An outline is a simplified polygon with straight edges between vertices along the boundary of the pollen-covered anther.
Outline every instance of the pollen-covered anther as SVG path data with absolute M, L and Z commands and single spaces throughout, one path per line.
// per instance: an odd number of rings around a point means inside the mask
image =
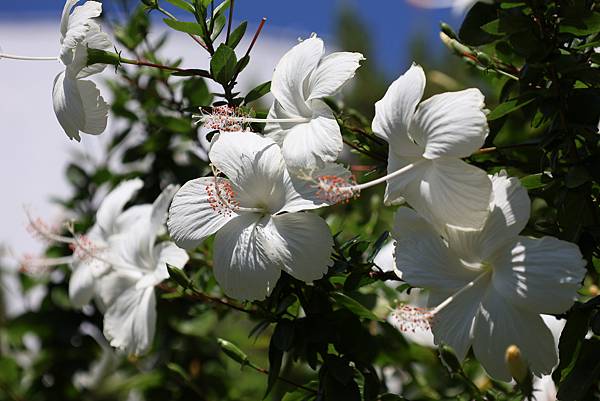
M 68 245 L 73 253 L 78 259 L 83 260 L 94 256 L 97 252 L 97 248 L 91 240 L 87 236 L 83 235 L 82 236 L 78 236 L 76 242 Z
M 247 116 L 241 112 L 239 108 L 232 107 L 227 105 L 217 106 L 212 108 L 212 112 L 210 114 L 204 113 L 200 117 L 199 122 L 206 128 L 214 130 L 235 132 L 244 131 L 248 129 L 246 120 Z
M 217 177 L 204 187 L 208 196 L 208 202 L 211 208 L 217 213 L 229 217 L 239 209 L 239 203 L 236 198 L 237 196 L 230 181 L 228 180 Z
M 32 219 L 26 228 L 27 232 L 33 237 L 39 240 L 44 241 L 49 243 L 54 242 L 52 236 L 59 230 L 55 227 L 51 227 L 44 221 L 40 218 L 35 218 L 37 219 Z
M 356 184 L 354 177 L 344 178 L 333 175 L 324 175 L 317 177 L 317 189 L 316 196 L 320 199 L 332 204 L 342 203 L 340 202 L 348 203 L 350 199 L 359 197 L 359 191 L 354 188 Z
M 415 332 L 417 329 L 422 330 L 430 330 L 434 316 L 434 315 L 430 309 L 411 306 L 412 305 L 402 305 L 394 310 L 390 315 L 396 328 L 402 332 Z

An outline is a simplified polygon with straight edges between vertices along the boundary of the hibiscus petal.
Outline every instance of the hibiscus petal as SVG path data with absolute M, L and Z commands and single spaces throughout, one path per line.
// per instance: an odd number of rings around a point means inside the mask
M 210 161 L 231 180 L 239 191 L 237 199 L 242 207 L 265 207 L 270 210 L 277 211 L 282 207 L 285 199 L 285 190 L 283 180 L 285 165 L 281 151 L 278 145 L 270 139 L 254 133 L 244 132 L 221 132 L 213 141 L 209 154 Z
M 214 188 L 215 177 L 204 177 L 198 179 L 192 180 L 183 185 L 175 195 L 171 204 L 167 224 L 170 235 L 177 245 L 186 249 L 192 249 L 196 247 L 207 237 L 215 233 L 229 221 L 235 217 L 236 213 L 231 212 L 227 213 L 214 208 L 215 203 L 212 195 L 207 194 L 207 189 Z M 230 181 L 219 177 L 219 182 Z
M 312 114 L 306 102 L 304 94 L 304 84 L 306 79 L 316 68 L 324 52 L 324 45 L 322 39 L 315 37 L 311 37 L 301 42 L 286 53 L 280 60 L 273 74 L 271 86 L 271 92 L 275 98 L 282 106 L 285 110 L 298 116 L 309 116 Z
M 450 345 L 454 350 L 459 360 L 463 360 L 467 353 L 474 339 L 474 329 L 476 322 L 476 318 L 480 303 L 485 293 L 489 279 L 484 277 L 468 287 L 463 291 L 456 295 L 450 295 L 452 300 L 435 314 L 431 324 L 434 335 L 434 341 L 437 346 L 443 343 Z M 434 294 L 435 290 L 430 293 Z
M 393 238 L 396 239 L 395 258 L 395 273 L 413 286 L 437 289 L 455 290 L 462 287 L 476 277 L 476 273 L 463 267 L 458 258 L 447 248 L 442 239 L 432 226 L 411 209 L 402 206 L 396 212 L 392 234 Z
M 318 99 L 331 96 L 338 92 L 345 83 L 354 77 L 355 73 L 364 57 L 361 53 L 341 52 L 336 52 L 322 58 L 317 68 L 309 77 L 307 87 L 307 100 Z
M 522 186 L 517 178 L 509 178 L 504 171 L 491 177 L 492 181 L 492 209 L 482 230 L 466 230 L 451 226 L 447 227 L 445 236 L 451 248 L 458 252 L 463 259 L 475 262 L 487 261 L 496 250 L 514 241 L 515 237 L 522 231 L 527 223 L 530 212 L 530 200 L 526 190 Z
M 108 114 L 110 108 L 102 96 L 99 90 L 94 82 L 86 80 L 77 80 L 77 84 L 81 98 L 85 120 L 85 124 L 80 129 L 82 132 L 93 135 L 98 135 L 104 132 L 107 126 Z
M 53 88 L 53 107 L 57 118 L 64 131 L 70 139 L 74 139 L 80 141 L 80 137 L 79 132 L 85 125 L 86 118 L 83 104 L 81 96 L 79 92 L 79 86 L 76 79 L 67 76 L 66 72 L 62 72 L 55 77 Z
M 459 227 L 478 228 L 482 227 L 489 212 L 492 183 L 485 171 L 470 165 L 458 159 L 442 158 L 435 160 L 430 164 L 421 181 L 408 186 L 404 196 L 410 205 L 428 220 L 437 227 L 441 227 L 446 224 L 454 225 Z
M 186 251 L 180 248 L 174 242 L 165 241 L 155 246 L 153 251 L 154 255 L 153 259 L 157 261 L 156 269 L 153 273 L 157 280 L 155 285 L 161 282 L 169 277 L 167 268 L 167 264 L 174 268 L 183 269 L 185 265 L 188 261 L 189 257 Z
M 327 272 L 333 247 L 333 239 L 328 225 L 321 217 L 310 213 L 289 213 L 272 217 L 271 223 L 265 227 L 269 238 L 264 247 L 269 247 L 270 251 L 278 255 L 282 269 L 294 277 L 307 283 L 321 278 Z
M 130 180 L 123 181 L 105 197 L 97 212 L 96 219 L 96 225 L 101 228 L 102 233 L 105 238 L 113 234 L 117 231 L 116 226 L 117 221 L 122 212 L 124 207 L 143 186 L 143 181 L 138 178 Z
M 484 95 L 477 89 L 472 88 L 457 92 L 448 92 L 432 96 L 419 105 L 410 128 L 411 135 L 415 141 L 425 148 L 424 157 L 431 159 L 446 156 L 462 158 L 470 155 L 482 146 L 489 131 L 484 106 Z
M 95 1 L 88 1 L 80 6 L 75 7 L 71 13 L 68 13 L 77 1 L 72 0 L 68 0 L 65 5 L 61 22 L 61 50 L 60 57 L 64 64 L 68 65 L 72 62 L 73 56 L 73 51 L 78 44 L 84 40 L 89 29 L 89 25 L 93 18 L 100 16 L 102 12 L 102 3 Z
M 373 121 L 372 128 L 375 134 L 388 142 L 390 146 L 390 153 L 393 152 L 400 156 L 419 156 L 423 153 L 423 149 L 416 145 L 409 136 L 408 132 L 411 121 L 417 105 L 422 98 L 425 86 L 425 74 L 420 66 L 413 64 L 408 71 L 391 84 L 383 98 L 375 104 L 375 117 Z
M 112 346 L 124 351 L 128 354 L 139 355 L 147 351 L 150 347 L 154 338 L 156 322 L 156 300 L 153 287 L 148 287 L 141 289 L 137 289 L 133 287 L 124 291 L 106 311 L 104 317 L 104 333 Z
M 498 380 L 511 381 L 511 376 L 505 361 L 505 351 L 511 345 L 516 345 L 534 374 L 549 374 L 558 361 L 552 334 L 539 315 L 515 307 L 491 288 L 482 302 L 480 312 L 476 321 L 474 332 L 473 348 L 475 355 L 490 376 Z
M 231 297 L 242 300 L 262 300 L 273 290 L 280 275 L 278 255 L 272 253 L 269 248 L 268 240 L 269 236 L 265 234 L 265 226 L 269 223 L 270 217 L 265 217 L 252 213 L 248 213 L 239 216 L 229 222 L 219 230 L 216 236 L 214 246 L 214 273 L 218 283 L 226 294 Z
M 413 168 L 397 177 L 387 180 L 386 188 L 384 196 L 384 204 L 391 205 L 404 203 L 404 193 L 409 190 L 409 185 L 417 189 L 418 183 L 426 173 L 431 163 L 420 157 L 400 157 L 390 151 L 388 158 L 387 173 L 390 174 L 405 167 L 410 164 L 416 164 Z
M 585 262 L 578 247 L 572 243 L 559 240 L 553 237 L 544 237 L 540 239 L 535 239 L 524 237 L 517 237 L 516 241 L 510 245 L 493 261 L 494 267 L 494 276 L 493 285 L 506 299 L 522 308 L 535 313 L 554 314 L 562 313 L 569 309 L 577 297 L 577 292 L 586 273 Z
M 69 280 L 69 297 L 72 305 L 76 308 L 80 308 L 87 304 L 92 300 L 94 296 L 95 278 L 93 268 L 87 260 L 81 261 L 75 265 Z
M 297 124 L 286 133 L 282 147 L 283 154 L 287 167 L 293 170 L 311 168 L 323 162 L 332 162 L 336 160 L 340 154 L 343 148 L 343 141 L 339 126 L 332 112 L 326 104 L 321 101 L 315 100 L 312 104 L 314 114 L 309 122 Z

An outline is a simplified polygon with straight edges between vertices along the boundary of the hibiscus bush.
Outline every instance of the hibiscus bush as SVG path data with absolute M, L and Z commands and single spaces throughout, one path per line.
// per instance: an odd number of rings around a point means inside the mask
M 14 400 L 386 400 L 600 400 L 600 298 L 597 285 L 600 268 L 599 149 L 600 15 L 596 1 L 499 0 L 492 2 L 455 2 L 454 7 L 465 15 L 460 28 L 441 23 L 440 38 L 448 50 L 442 61 L 420 57 L 390 82 L 383 82 L 376 64 L 370 60 L 361 23 L 350 14 L 343 15 L 338 52 L 315 34 L 294 44 L 275 66 L 271 80 L 241 92 L 238 84 L 252 57 L 266 20 L 250 31 L 231 0 L 150 0 L 123 2 L 126 19 L 107 18 L 101 27 L 101 2 L 67 0 L 60 25 L 61 41 L 56 57 L 66 68 L 54 81 L 53 102 L 58 121 L 70 139 L 86 141 L 86 134 L 108 136 L 105 161 L 97 165 L 73 160 L 66 172 L 74 194 L 59 201 L 72 218 L 56 228 L 28 210 L 31 233 L 48 243 L 45 255 L 20 261 L 19 271 L 11 273 L 7 257 L 2 275 L 13 290 L 0 297 L 0 400 Z M 192 56 L 172 60 L 160 57 L 168 35 L 188 35 L 191 51 L 206 53 L 210 62 L 203 66 Z M 36 305 L 21 313 L 8 313 L 14 290 Z M 103 96 L 93 81 L 103 70 L 112 94 Z M 149 36 L 151 23 L 164 25 L 170 32 L 158 38 Z M 0 54 L 5 59 L 43 60 L 47 58 Z M 108 118 L 116 121 L 105 134 Z

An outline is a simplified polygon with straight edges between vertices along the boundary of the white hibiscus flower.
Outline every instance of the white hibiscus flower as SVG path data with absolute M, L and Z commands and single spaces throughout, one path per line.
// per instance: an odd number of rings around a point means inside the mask
M 319 207 L 326 204 L 301 195 L 293 184 L 285 164 L 281 149 L 272 140 L 253 133 L 221 132 L 213 143 L 208 156 L 215 167 L 229 178 L 205 177 L 187 182 L 175 196 L 169 212 L 168 226 L 172 239 L 181 247 L 194 248 L 210 235 L 216 233 L 214 248 L 214 275 L 226 294 L 237 299 L 254 300 L 263 299 L 273 290 L 282 270 L 305 282 L 311 282 L 322 277 L 327 271 L 333 243 L 329 228 L 323 219 L 314 214 L 298 212 Z
M 383 98 L 375 104 L 376 112 L 372 128 L 377 135 L 389 143 L 388 172 L 403 171 L 388 182 L 385 195 L 385 203 L 394 203 L 404 199 L 430 222 L 476 228 L 480 228 L 487 217 L 491 191 L 491 182 L 484 171 L 461 161 L 481 147 L 489 131 L 484 108 L 484 97 L 478 89 L 470 89 L 436 95 L 420 103 L 425 88 L 425 75 L 421 67 L 414 65 L 391 85 Z
M 104 333 L 111 345 L 130 354 L 141 354 L 148 350 L 153 341 L 156 322 L 156 302 L 154 287 L 169 277 L 167 264 L 177 268 L 183 268 L 188 259 L 187 253 L 172 242 L 167 241 L 156 244 L 157 237 L 164 228 L 168 207 L 178 187 L 168 186 L 152 205 L 151 212 L 138 215 L 136 219 L 128 220 L 129 228 L 109 238 L 109 259 L 113 270 L 100 278 L 97 284 L 97 292 L 105 310 L 104 317 Z
M 106 50 L 112 49 L 112 44 L 107 34 L 101 31 L 100 26 L 94 19 L 100 16 L 102 9 L 102 3 L 95 1 L 87 1 L 83 5 L 75 7 L 79 0 L 67 0 L 63 10 L 60 29 L 61 35 L 60 43 L 61 47 L 59 56 L 45 57 L 29 57 L 0 53 L 0 58 L 21 60 L 50 61 L 60 60 L 65 66 L 65 70 L 56 76 L 53 87 L 53 107 L 58 120 L 68 137 L 80 141 L 80 132 L 95 135 L 101 134 L 106 129 L 109 107 L 93 82 L 83 79 L 103 71 L 106 65 L 96 64 L 87 67 L 87 48 Z
M 517 179 L 499 175 L 492 178 L 494 188 L 490 216 L 481 230 L 466 230 L 450 225 L 441 233 L 410 209 L 401 207 L 397 212 L 393 235 L 397 242 L 395 254 L 397 274 L 412 285 L 427 288 L 429 292 L 429 304 L 436 307 L 428 312 L 412 308 L 400 309 L 395 312 L 397 318 L 417 326 L 431 324 L 436 343 L 446 343 L 453 347 L 459 358 L 463 359 L 471 345 L 477 358 L 491 377 L 510 382 L 511 376 L 504 360 L 506 348 L 513 344 L 519 347 L 532 372 L 537 375 L 549 374 L 558 361 L 552 334 L 539 315 L 564 313 L 572 305 L 585 273 L 585 261 L 576 245 L 550 237 L 536 239 L 517 235 L 525 226 L 529 217 L 530 200 Z
M 95 284 L 98 278 L 109 271 L 110 265 L 102 259 L 95 258 L 93 253 L 102 253 L 108 246 L 109 238 L 128 229 L 135 221 L 150 215 L 152 206 L 150 204 L 134 206 L 123 211 L 124 207 L 144 184 L 141 179 L 133 179 L 121 183 L 105 197 L 96 214 L 96 222 L 85 236 L 85 240 L 89 245 L 87 250 L 90 254 L 81 251 L 76 255 L 76 259 L 72 266 L 73 270 L 69 283 L 69 294 L 71 302 L 75 307 L 81 307 L 91 301 L 95 294 Z
M 451 8 L 454 15 L 462 15 L 478 2 L 490 4 L 493 4 L 493 0 L 407 0 L 412 4 L 418 7 L 425 8 Z
M 332 112 L 322 99 L 335 94 L 347 82 L 353 77 L 363 57 L 361 53 L 337 52 L 324 56 L 324 42 L 314 35 L 294 47 L 284 55 L 277 65 L 272 78 L 271 89 L 275 101 L 268 115 L 265 133 L 282 147 L 287 166 L 291 169 L 312 167 L 320 161 L 327 162 L 335 161 L 342 150 L 343 144 L 340 129 Z

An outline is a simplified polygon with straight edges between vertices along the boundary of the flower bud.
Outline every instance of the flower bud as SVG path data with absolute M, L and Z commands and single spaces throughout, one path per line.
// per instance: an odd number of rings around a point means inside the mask
M 449 371 L 453 373 L 458 372 L 462 369 L 461 364 L 457 357 L 452 348 L 444 344 L 439 347 L 439 355 L 441 360 L 445 366 Z
M 141 0 L 143 4 L 147 6 L 152 8 L 156 8 L 158 7 L 158 3 L 157 0 Z
M 217 341 L 223 352 L 230 358 L 244 366 L 249 364 L 249 359 L 247 355 L 234 344 L 224 339 L 218 338 Z
M 454 31 L 447 23 L 443 22 L 441 22 L 440 25 L 441 31 L 445 34 L 452 39 L 458 39 L 458 37 L 456 33 Z
M 514 344 L 507 347 L 505 354 L 505 361 L 510 372 L 512 377 L 516 380 L 517 383 L 521 384 L 525 382 L 528 376 L 529 371 L 527 365 L 522 357 L 520 349 Z

